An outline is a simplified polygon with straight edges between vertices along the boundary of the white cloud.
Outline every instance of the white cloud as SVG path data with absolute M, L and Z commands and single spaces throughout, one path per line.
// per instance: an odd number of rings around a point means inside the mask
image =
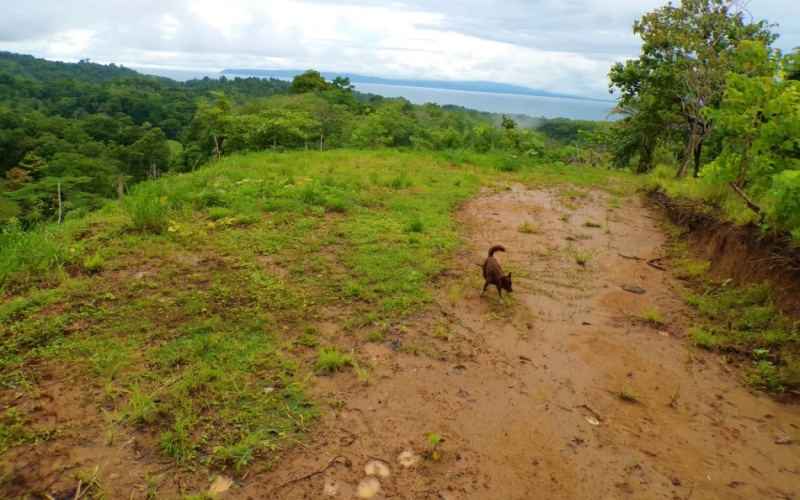
M 113 62 L 130 66 L 170 66 L 218 71 L 225 68 L 312 69 L 388 77 L 500 81 L 558 92 L 606 96 L 607 74 L 611 64 L 638 56 L 641 41 L 630 32 L 634 20 L 666 4 L 667 0 L 609 0 L 600 3 L 587 0 L 408 0 L 389 2 L 358 0 L 168 0 L 3 0 L 3 13 L 0 17 L 0 49 L 60 60 L 91 59 L 98 62 Z M 780 25 L 773 30 L 782 34 L 777 46 L 787 51 L 800 44 L 800 3 L 793 0 L 752 0 L 747 6 L 755 19 L 767 19 Z

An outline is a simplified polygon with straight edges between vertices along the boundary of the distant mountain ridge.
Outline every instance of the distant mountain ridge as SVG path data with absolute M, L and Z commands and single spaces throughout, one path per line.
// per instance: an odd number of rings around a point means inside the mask
M 427 88 L 436 89 L 522 95 L 592 101 L 603 101 L 605 100 L 575 95 L 556 93 L 516 85 L 486 81 L 453 81 L 431 80 L 397 79 L 392 79 L 348 73 L 319 72 L 325 79 L 330 81 L 337 77 L 344 77 L 349 78 L 352 84 L 376 84 Z M 305 72 L 301 70 L 273 70 L 251 69 L 224 69 L 220 74 L 228 76 L 238 75 L 243 76 L 252 76 L 268 78 L 290 79 Z

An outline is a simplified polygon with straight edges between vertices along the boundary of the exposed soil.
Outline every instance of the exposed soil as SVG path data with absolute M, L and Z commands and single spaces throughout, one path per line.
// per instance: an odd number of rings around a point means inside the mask
M 588 197 L 567 198 L 554 191 L 529 191 L 518 185 L 497 195 L 489 192 L 465 205 L 458 215 L 469 235 L 470 253 L 455 260 L 451 275 L 438 285 L 439 318 L 424 318 L 404 336 L 424 335 L 438 360 L 392 350 L 393 343 L 363 346 L 379 375 L 367 388 L 345 374 L 317 378 L 316 394 L 345 405 L 329 411 L 314 442 L 307 449 L 299 448 L 272 473 L 253 481 L 244 481 L 235 497 L 319 498 L 328 484 L 341 489 L 334 497 L 348 498 L 365 476 L 364 465 L 373 458 L 383 460 L 391 469 L 376 497 L 413 498 L 689 498 L 800 498 L 800 412 L 795 405 L 783 405 L 743 387 L 739 378 L 714 355 L 689 347 L 683 337 L 688 313 L 679 296 L 684 286 L 669 273 L 646 264 L 662 255 L 665 239 L 651 214 L 636 202 L 609 213 L 607 196 L 593 191 Z M 478 266 L 491 244 L 503 244 L 509 251 L 495 255 L 514 278 L 513 299 L 499 300 L 494 286 L 480 297 L 483 281 Z M 416 466 L 403 468 L 397 458 L 406 450 L 426 457 L 432 450 L 424 435 L 432 431 L 446 436 L 439 461 L 426 459 Z M 583 268 L 567 254 L 567 247 L 600 252 Z M 667 319 L 666 327 L 654 328 L 639 317 L 653 307 Z M 539 233 L 521 233 L 517 228 L 527 220 Z M 632 402 L 619 396 L 625 388 L 638 400 Z M 452 331 L 450 340 L 437 339 L 436 332 Z M 586 221 L 601 223 L 601 228 L 583 226 Z M 309 478 L 289 483 L 310 473 L 325 471 Z M 394 343 L 407 341 L 399 333 Z
M 619 498 L 800 498 L 800 408 L 745 389 L 738 374 L 715 355 L 690 346 L 684 336 L 691 314 L 680 298 L 683 285 L 662 262 L 647 263 L 663 256 L 666 241 L 654 216 L 636 200 L 610 211 L 608 195 L 592 191 L 583 196 L 551 190 L 530 191 L 518 184 L 500 193 L 487 190 L 458 211 L 470 246 L 453 261 L 452 269 L 435 283 L 436 305 L 403 328 L 392 328 L 386 342 L 355 344 L 357 358 L 371 362 L 373 376 L 366 387 L 351 370 L 311 379 L 314 396 L 328 402 L 310 443 L 297 446 L 270 469 L 259 463 L 235 476 L 199 486 L 221 492 L 218 498 L 356 498 L 377 480 L 380 490 L 370 498 L 446 499 Z M 102 443 L 103 422 L 84 429 L 86 442 L 58 443 L 38 449 L 38 460 L 21 451 L 17 460 L 28 491 L 64 492 L 76 486 L 64 471 L 100 467 L 109 498 L 147 498 L 142 474 L 146 468 L 158 482 L 157 498 L 170 498 L 192 483 L 189 472 L 174 473 L 169 463 L 144 451 L 155 449 L 145 436 L 131 432 L 109 446 Z M 503 244 L 508 251 L 495 254 L 506 272 L 513 273 L 514 293 L 499 299 L 494 286 L 481 295 L 483 280 L 479 266 L 492 244 Z M 59 383 L 56 378 L 40 399 L 43 414 L 59 421 L 85 410 L 78 399 L 69 407 L 51 408 L 46 397 L 58 398 Z M 577 264 L 569 249 L 596 252 L 584 267 Z M 434 461 L 426 433 L 444 435 Z M 654 310 L 666 319 L 665 325 L 649 324 L 643 316 Z M 536 233 L 517 230 L 527 220 Z M 33 469 L 43 483 L 32 485 Z
M 710 261 L 710 270 L 713 275 L 723 278 L 732 278 L 736 284 L 760 283 L 768 279 L 777 305 L 791 320 L 800 321 L 800 255 L 787 236 L 774 232 L 762 232 L 756 225 L 741 226 L 722 220 L 713 213 L 703 214 L 694 208 L 671 199 L 661 191 L 653 191 L 648 194 L 649 201 L 662 208 L 672 222 L 686 228 L 693 241 L 694 250 L 700 258 Z

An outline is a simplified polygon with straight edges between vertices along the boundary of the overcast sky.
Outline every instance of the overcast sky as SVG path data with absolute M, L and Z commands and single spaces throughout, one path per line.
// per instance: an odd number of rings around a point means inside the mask
M 367 0 L 0 0 L 0 50 L 71 62 L 87 58 L 100 63 L 116 63 L 131 67 L 164 67 L 219 71 L 226 68 L 310 69 L 393 78 L 494 81 L 571 94 L 607 97 L 607 72 L 614 62 L 635 58 L 640 54 L 641 40 L 631 33 L 633 21 L 666 4 L 666 0 L 404 0 L 389 2 Z M 771 30 L 781 35 L 776 45 L 786 52 L 800 45 L 800 0 L 751 0 L 747 7 L 753 18 L 779 24 Z

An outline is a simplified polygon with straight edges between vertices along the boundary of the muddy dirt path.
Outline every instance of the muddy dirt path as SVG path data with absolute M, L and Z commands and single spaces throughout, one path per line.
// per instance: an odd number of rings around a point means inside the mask
M 800 411 L 744 389 L 735 370 L 728 369 L 717 356 L 691 347 L 683 337 L 689 321 L 680 297 L 683 287 L 668 269 L 659 270 L 643 261 L 663 256 L 665 242 L 654 216 L 633 199 L 616 208 L 609 194 L 558 190 L 529 191 L 517 185 L 498 193 L 487 191 L 463 207 L 458 216 L 469 234 L 470 248 L 455 259 L 451 272 L 438 283 L 436 312 L 403 329 L 394 330 L 388 342 L 358 345 L 356 353 L 372 362 L 374 376 L 366 387 L 350 372 L 314 378 L 314 393 L 331 404 L 312 443 L 293 452 L 272 471 L 246 478 L 224 495 L 230 498 L 357 498 L 367 462 L 377 459 L 387 464 L 389 476 L 376 475 L 381 489 L 371 498 L 448 499 L 617 498 L 800 498 Z M 514 273 L 514 294 L 500 301 L 494 288 L 479 296 L 483 281 L 477 266 L 491 244 L 503 244 L 508 252 L 496 254 L 505 271 Z M 425 436 L 430 431 L 444 436 L 440 461 L 430 460 L 431 447 Z M 649 311 L 657 311 L 667 322 L 658 329 L 641 319 Z M 582 267 L 569 255 L 569 248 L 596 254 Z M 398 460 L 403 452 L 423 459 L 406 468 Z M 527 220 L 534 232 L 517 230 Z

